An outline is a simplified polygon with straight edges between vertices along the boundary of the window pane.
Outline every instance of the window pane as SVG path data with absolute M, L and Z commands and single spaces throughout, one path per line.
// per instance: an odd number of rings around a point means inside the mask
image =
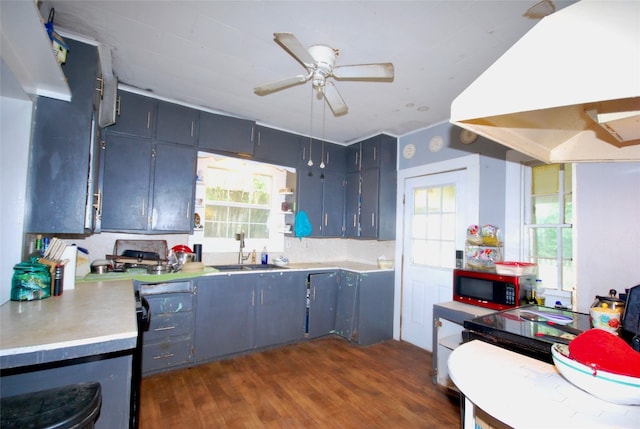
M 565 194 L 564 199 L 565 197 L 564 206 L 564 223 L 571 224 L 573 223 L 572 208 L 573 210 L 572 194 Z
M 250 234 L 248 238 L 267 238 L 269 237 L 269 233 L 268 228 L 266 224 L 251 224 L 250 229 Z
M 573 268 L 573 264 L 572 261 L 564 261 L 562 264 L 562 290 L 567 291 L 572 291 L 574 283 L 575 276 Z
M 419 214 L 423 214 L 427 212 L 427 194 L 426 189 L 418 189 L 414 191 L 414 213 Z
M 431 240 L 436 240 L 440 239 L 441 235 L 441 216 L 438 214 L 434 215 L 427 215 L 427 238 Z
M 444 214 L 442 217 L 442 240 L 455 241 L 456 227 L 455 221 L 456 221 L 455 217 L 455 213 L 451 214 Z M 454 257 L 455 260 L 455 253 L 453 253 Z
M 427 203 L 429 212 L 441 212 L 441 188 L 439 187 L 428 188 L 428 199 Z
M 427 237 L 427 216 L 421 214 L 419 215 L 414 215 L 412 223 L 412 236 L 415 238 L 421 238 L 423 239 Z
M 555 224 L 559 223 L 558 214 L 558 195 L 549 195 L 547 196 L 534 196 L 532 199 L 532 223 L 537 224 Z
M 214 221 L 223 222 L 228 219 L 228 211 L 226 206 L 211 205 L 207 204 L 205 207 L 205 219 L 208 221 Z
M 443 193 L 442 212 L 455 213 L 456 209 L 456 189 L 454 185 L 443 186 Z
M 427 265 L 426 253 L 426 240 L 412 240 L 412 250 L 411 254 L 413 255 L 413 264 L 418 265 Z
M 570 260 L 573 258 L 572 245 L 572 229 L 562 229 L 562 260 Z
M 531 242 L 530 256 L 534 258 L 550 258 L 555 259 L 557 254 L 556 250 L 557 250 L 558 243 L 556 231 L 556 228 L 531 228 L 531 237 L 530 244 Z

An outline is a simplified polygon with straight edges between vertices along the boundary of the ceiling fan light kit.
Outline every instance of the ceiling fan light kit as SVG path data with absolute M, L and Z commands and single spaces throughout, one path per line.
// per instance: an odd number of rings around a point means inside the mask
M 340 116 L 348 113 L 348 107 L 334 84 L 327 79 L 363 81 L 382 81 L 391 82 L 394 78 L 394 68 L 392 63 L 363 64 L 340 66 L 334 66 L 340 50 L 324 45 L 313 45 L 306 49 L 292 33 L 274 33 L 274 40 L 307 70 L 307 75 L 298 75 L 262 85 L 254 88 L 254 93 L 261 96 L 267 95 L 311 80 L 312 86 L 319 95 L 323 96 L 335 116 Z

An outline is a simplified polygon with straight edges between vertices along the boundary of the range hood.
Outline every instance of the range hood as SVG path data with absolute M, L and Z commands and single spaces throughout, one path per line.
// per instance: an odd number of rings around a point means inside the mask
M 450 122 L 547 163 L 598 161 L 640 161 L 640 1 L 599 1 L 583 0 L 544 18 L 452 102 Z

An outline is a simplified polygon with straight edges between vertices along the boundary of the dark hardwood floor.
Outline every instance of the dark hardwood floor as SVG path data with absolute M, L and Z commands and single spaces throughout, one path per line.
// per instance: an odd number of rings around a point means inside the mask
M 431 353 L 407 343 L 392 340 L 368 347 L 353 345 L 337 337 L 328 337 L 211 363 L 188 369 L 182 369 L 146 377 L 142 380 L 140 422 L 140 429 L 173 428 L 460 428 L 459 402 L 457 397 L 446 394 L 432 383 L 429 373 L 431 366 Z

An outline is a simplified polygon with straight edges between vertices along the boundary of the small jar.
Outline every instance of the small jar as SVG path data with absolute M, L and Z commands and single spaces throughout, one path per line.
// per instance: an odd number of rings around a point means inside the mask
M 36 258 L 31 258 L 31 260 L 20 263 L 14 266 L 14 273 L 12 279 L 12 286 L 10 299 L 14 301 L 27 301 L 44 299 L 51 296 L 51 275 L 48 266 L 38 263 Z

